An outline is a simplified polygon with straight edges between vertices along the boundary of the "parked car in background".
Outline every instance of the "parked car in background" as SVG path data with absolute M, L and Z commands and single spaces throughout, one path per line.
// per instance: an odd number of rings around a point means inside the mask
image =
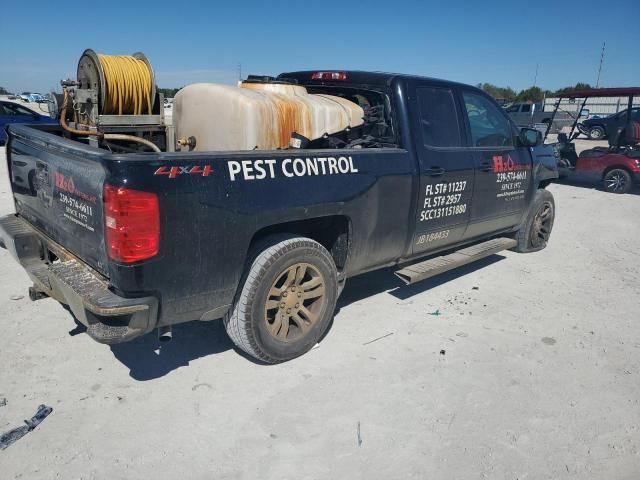
M 627 108 L 617 113 L 604 117 L 596 117 L 585 120 L 579 125 L 580 132 L 586 135 L 589 139 L 596 140 L 600 140 L 610 135 L 615 134 L 620 127 L 623 127 L 626 121 L 626 116 Z M 640 107 L 632 108 L 632 121 L 640 121 Z
M 38 93 L 24 92 L 18 96 L 18 98 L 28 103 L 34 102 L 37 103 L 45 103 L 47 100 L 45 96 Z
M 40 114 L 14 102 L 4 101 L 0 101 L 0 145 L 4 145 L 7 141 L 6 126 L 9 124 L 17 123 L 32 124 L 54 124 L 58 122 L 56 120 L 48 116 Z
M 523 103 L 513 103 L 505 108 L 506 112 L 519 127 L 532 126 L 536 124 L 550 124 L 553 116 L 553 111 L 545 111 L 543 103 Z M 557 112 L 553 121 L 551 131 L 558 132 L 563 128 L 571 125 L 574 119 L 566 112 Z

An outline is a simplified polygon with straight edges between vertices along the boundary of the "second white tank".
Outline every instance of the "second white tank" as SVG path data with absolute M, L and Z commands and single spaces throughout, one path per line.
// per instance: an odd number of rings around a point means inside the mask
M 359 105 L 338 96 L 309 94 L 303 86 L 278 83 L 244 83 L 238 87 L 218 84 L 204 83 L 188 85 L 175 95 L 173 110 L 173 121 L 178 139 L 196 138 L 195 151 L 269 150 L 287 148 L 294 132 L 311 140 L 320 138 L 326 134 L 333 134 L 362 124 L 364 113 Z

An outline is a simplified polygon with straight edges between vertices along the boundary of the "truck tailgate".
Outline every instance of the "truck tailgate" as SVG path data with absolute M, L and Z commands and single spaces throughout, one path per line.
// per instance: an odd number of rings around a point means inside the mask
M 7 150 L 8 169 L 17 213 L 48 237 L 103 274 L 107 276 L 107 256 L 105 247 L 102 197 L 106 171 L 101 160 L 102 152 L 25 126 L 10 126 L 10 138 Z

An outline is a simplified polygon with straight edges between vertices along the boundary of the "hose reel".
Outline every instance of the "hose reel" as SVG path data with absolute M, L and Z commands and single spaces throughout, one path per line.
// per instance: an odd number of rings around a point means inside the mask
M 99 115 L 151 115 L 155 100 L 156 90 L 154 73 L 150 63 L 144 54 L 140 52 L 129 55 L 111 55 L 99 54 L 88 48 L 83 53 L 78 63 L 77 72 L 78 90 L 86 92 L 86 98 L 79 98 L 80 104 L 84 99 L 97 106 Z
M 100 54 L 89 48 L 82 53 L 77 65 L 77 81 L 62 81 L 64 92 L 63 101 L 58 103 L 60 110 L 60 123 L 63 129 L 73 135 L 89 137 L 91 142 L 96 142 L 98 138 L 124 141 L 128 139 L 151 148 L 158 147 L 141 137 L 162 139 L 162 144 L 167 144 L 162 138 L 166 133 L 162 95 L 157 94 L 154 71 L 149 61 L 143 53 L 139 52 L 129 55 L 112 55 Z

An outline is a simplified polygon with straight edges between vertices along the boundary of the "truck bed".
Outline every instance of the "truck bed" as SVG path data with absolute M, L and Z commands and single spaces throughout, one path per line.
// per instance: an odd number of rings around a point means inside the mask
M 220 318 L 232 302 L 252 239 L 257 233 L 274 225 L 291 224 L 312 218 L 328 222 L 349 221 L 356 235 L 352 238 L 353 254 L 341 268 L 342 275 L 355 274 L 376 265 L 388 264 L 409 253 L 409 222 L 415 207 L 411 201 L 415 165 L 408 152 L 400 148 L 234 152 L 191 152 L 116 154 L 61 137 L 56 129 L 44 130 L 16 124 L 11 126 L 7 157 L 17 216 L 49 242 L 61 246 L 75 258 L 85 263 L 117 294 L 126 297 L 155 297 L 162 302 L 155 325 L 200 319 Z M 105 245 L 103 205 L 103 187 L 108 184 L 155 193 L 160 203 L 160 249 L 158 255 L 141 263 L 123 264 L 108 258 Z

